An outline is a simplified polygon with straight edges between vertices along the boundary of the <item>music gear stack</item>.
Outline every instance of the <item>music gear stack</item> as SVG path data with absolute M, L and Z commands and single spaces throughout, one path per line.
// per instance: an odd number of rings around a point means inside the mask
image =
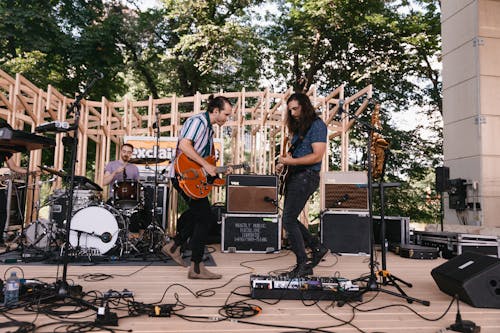
M 320 217 L 320 232 L 321 240 L 333 253 L 360 255 L 365 255 L 370 254 L 370 222 L 368 210 L 368 195 L 367 176 L 366 172 L 358 171 L 335 171 L 331 172 L 323 172 L 321 175 L 320 191 L 321 195 L 321 207 L 322 213 Z
M 269 253 L 279 252 L 281 248 L 281 218 L 278 213 L 278 180 L 276 176 L 262 175 L 242 175 L 236 174 L 227 176 L 226 187 L 227 213 L 222 215 L 221 251 L 226 252 L 246 252 Z
M 251 297 L 255 299 L 303 300 L 324 300 L 349 301 L 362 301 L 362 296 L 359 292 L 359 286 L 355 284 L 350 280 L 344 278 L 324 277 L 315 277 L 313 276 L 301 278 L 292 278 L 285 276 L 255 275 L 251 275 L 250 279 Z
M 500 239 L 496 236 L 485 235 L 467 234 L 452 232 L 441 232 L 419 231 L 415 231 L 416 244 L 439 249 L 440 255 L 444 258 L 449 259 L 462 254 L 472 252 L 479 253 L 500 258 Z

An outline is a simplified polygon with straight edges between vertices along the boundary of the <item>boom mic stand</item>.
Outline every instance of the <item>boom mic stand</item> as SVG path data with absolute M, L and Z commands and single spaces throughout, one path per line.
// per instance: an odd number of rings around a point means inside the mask
M 374 246 L 373 219 L 373 182 L 372 169 L 373 169 L 370 149 L 372 146 L 372 134 L 379 131 L 371 125 L 361 120 L 357 117 L 354 117 L 355 122 L 361 125 L 361 126 L 366 132 L 368 136 L 367 145 L 367 163 L 368 201 L 369 223 L 370 245 L 370 272 L 368 276 L 352 280 L 355 282 L 364 281 L 366 285 L 364 289 L 359 293 L 363 294 L 372 291 L 377 292 L 381 292 L 406 299 L 408 303 L 417 302 L 427 306 L 429 306 L 430 302 L 417 299 L 406 295 L 398 285 L 398 290 L 402 293 L 398 293 L 385 289 L 381 288 L 377 280 L 377 275 L 375 271 L 375 265 L 374 254 L 375 250 Z
M 159 153 L 160 127 L 159 110 L 157 106 L 155 113 L 155 122 L 156 126 L 155 131 L 156 138 L 155 165 L 155 171 L 154 184 L 153 197 L 152 214 L 152 218 L 151 222 L 148 227 L 148 230 L 150 238 L 149 252 L 152 253 L 159 247 L 161 248 L 161 242 L 157 242 L 155 238 L 158 230 L 163 236 L 164 232 L 158 225 L 157 222 L 157 211 L 158 189 L 158 175 Z
M 70 183 L 68 197 L 68 205 L 66 215 L 66 231 L 63 255 L 63 269 L 62 280 L 57 282 L 57 294 L 61 297 L 69 297 L 69 287 L 67 281 L 68 258 L 68 254 L 70 239 L 71 225 L 71 221 L 73 213 L 73 202 L 75 182 L 74 183 L 75 175 L 76 159 L 78 144 L 78 134 L 80 115 L 81 101 L 88 93 L 90 89 L 94 86 L 97 81 L 104 76 L 100 72 L 98 76 L 94 76 L 90 82 L 88 83 L 83 92 L 76 97 L 75 101 L 68 106 L 67 116 L 70 116 L 73 112 L 74 116 L 74 124 L 69 128 L 67 133 L 73 130 L 73 135 L 70 165 L 70 174 L 69 181 Z

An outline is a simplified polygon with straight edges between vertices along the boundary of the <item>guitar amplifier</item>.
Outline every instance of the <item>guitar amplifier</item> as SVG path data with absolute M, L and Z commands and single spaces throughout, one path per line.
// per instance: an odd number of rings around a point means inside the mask
M 366 172 L 351 171 L 345 172 L 336 171 L 332 172 L 322 172 L 320 190 L 321 196 L 321 210 L 353 210 L 368 211 L 368 195 L 367 176 Z
M 256 213 L 269 214 L 277 214 L 278 210 L 278 180 L 277 176 L 269 175 L 242 175 L 235 174 L 227 176 L 226 185 L 226 189 L 227 213 L 247 213 L 252 214 Z

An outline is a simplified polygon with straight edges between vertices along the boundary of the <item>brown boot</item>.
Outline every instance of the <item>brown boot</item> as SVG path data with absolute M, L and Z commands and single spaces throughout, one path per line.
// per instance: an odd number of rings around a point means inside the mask
M 180 247 L 176 245 L 174 241 L 171 240 L 171 241 L 164 246 L 162 247 L 161 252 L 165 255 L 171 257 L 177 264 L 181 266 L 186 267 L 186 265 L 183 259 L 180 251 Z
M 191 264 L 190 268 L 188 272 L 188 278 L 191 279 L 218 279 L 222 278 L 222 275 L 210 272 L 204 265 L 203 263 L 197 263 L 191 262 Z

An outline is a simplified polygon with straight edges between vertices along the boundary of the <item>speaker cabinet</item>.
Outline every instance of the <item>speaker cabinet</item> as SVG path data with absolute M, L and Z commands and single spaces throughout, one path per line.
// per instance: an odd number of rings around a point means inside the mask
M 352 209 L 357 210 L 368 210 L 368 197 L 367 176 L 366 172 L 355 172 L 357 171 L 340 172 L 334 171 L 336 172 L 324 172 L 321 176 L 321 209 L 323 210 L 327 209 L 340 210 Z
M 221 249 L 224 252 L 229 252 L 234 253 L 239 252 L 248 253 L 252 252 L 261 253 L 268 253 L 279 252 L 281 248 L 281 219 L 279 215 L 275 214 L 222 214 L 222 226 Z
M 449 187 L 448 191 L 449 197 L 449 208 L 454 209 L 460 211 L 466 210 L 467 207 L 466 202 L 467 193 L 466 188 L 466 179 L 456 178 L 458 179 L 453 179 L 449 180 Z
M 168 186 L 163 184 L 159 184 L 157 188 L 156 214 L 156 219 L 158 224 L 162 226 L 166 230 L 167 224 L 169 195 Z M 148 183 L 143 183 L 144 195 L 144 209 L 147 211 L 152 212 L 154 200 L 154 184 Z
M 449 168 L 444 166 L 442 167 L 436 167 L 435 170 L 435 184 L 436 192 L 440 193 L 448 191 L 449 187 Z
M 370 254 L 370 234 L 369 215 L 365 212 L 352 212 L 326 211 L 321 216 L 320 224 L 321 242 L 334 253 L 351 254 Z
M 270 214 L 277 214 L 278 208 L 277 209 L 278 192 L 277 188 L 278 182 L 277 176 L 263 175 L 228 175 L 226 182 L 226 191 L 227 213 L 246 213 L 253 214 L 257 213 Z
M 451 296 L 458 295 L 461 300 L 474 307 L 487 308 L 500 308 L 500 259 L 482 255 L 477 253 L 469 252 L 460 255 L 437 267 L 430 272 L 432 276 L 441 291 Z

